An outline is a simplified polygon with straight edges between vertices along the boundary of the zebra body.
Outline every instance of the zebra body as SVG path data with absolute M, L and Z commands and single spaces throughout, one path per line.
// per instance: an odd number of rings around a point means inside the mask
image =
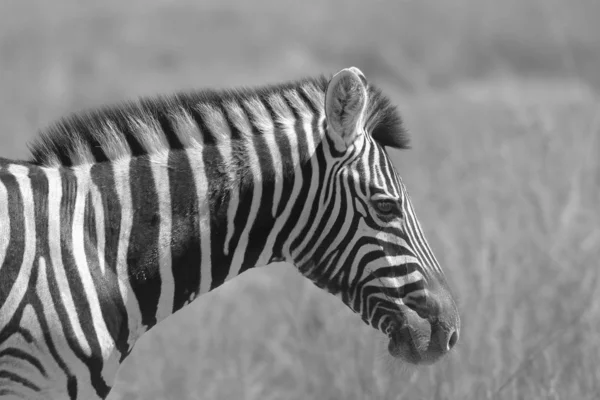
M 103 399 L 108 395 L 119 366 L 143 333 L 196 298 L 248 269 L 283 260 L 293 264 L 312 282 L 339 297 L 367 323 L 390 336 L 390 354 L 413 363 L 431 363 L 451 349 L 458 337 L 459 319 L 442 273 L 423 236 L 404 187 L 383 147 L 406 147 L 406 138 L 394 109 L 378 90 L 368 85 L 361 72 L 350 67 L 330 79 L 312 79 L 256 90 L 186 94 L 147 100 L 71 117 L 50 128 L 33 147 L 33 160 L 26 162 L 0 160 L 0 398 L 29 399 Z

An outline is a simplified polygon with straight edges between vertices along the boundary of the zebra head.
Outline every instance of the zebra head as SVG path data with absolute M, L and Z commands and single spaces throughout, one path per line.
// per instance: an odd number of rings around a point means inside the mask
M 314 156 L 326 162 L 323 191 L 317 199 L 320 217 L 315 223 L 315 243 L 298 264 L 300 271 L 318 286 L 339 297 L 367 323 L 385 333 L 390 340 L 388 349 L 391 355 L 413 364 L 430 364 L 449 352 L 458 340 L 460 323 L 457 307 L 449 291 L 444 275 L 425 238 L 404 185 L 383 146 L 406 147 L 406 137 L 402 131 L 398 115 L 381 115 L 387 111 L 376 108 L 382 104 L 381 97 L 377 103 L 372 97 L 381 95 L 368 85 L 361 71 L 353 67 L 336 73 L 328 83 L 325 96 L 324 138 Z

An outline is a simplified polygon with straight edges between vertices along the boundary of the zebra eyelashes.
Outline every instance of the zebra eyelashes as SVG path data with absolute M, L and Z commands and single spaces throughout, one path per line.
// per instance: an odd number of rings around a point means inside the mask
M 380 195 L 376 195 L 371 198 L 371 200 L 373 207 L 376 211 L 379 216 L 386 220 L 393 218 L 403 218 L 403 214 L 401 206 L 400 201 L 394 198 Z
M 395 203 L 389 200 L 380 200 L 376 202 L 376 206 L 378 210 L 381 214 L 387 215 L 392 213 L 395 209 Z

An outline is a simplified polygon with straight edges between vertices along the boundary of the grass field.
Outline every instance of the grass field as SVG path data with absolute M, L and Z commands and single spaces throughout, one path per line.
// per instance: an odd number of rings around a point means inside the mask
M 185 88 L 237 86 L 273 82 L 357 66 L 397 102 L 413 137 L 413 150 L 392 153 L 409 190 L 423 226 L 459 300 L 463 325 L 459 344 L 450 357 L 432 367 L 414 368 L 394 362 L 386 353 L 386 340 L 331 296 L 321 292 L 289 266 L 279 265 L 252 271 L 200 299 L 147 334 L 123 366 L 111 399 L 568 399 L 600 399 L 600 305 L 597 275 L 600 257 L 600 29 L 600 3 L 594 0 L 426 1 L 326 1 L 309 3 L 265 0 L 250 5 L 241 1 L 129 1 L 77 2 L 73 0 L 4 0 L 0 5 L 0 157 L 26 157 L 26 143 L 46 124 L 66 113 L 127 98 Z

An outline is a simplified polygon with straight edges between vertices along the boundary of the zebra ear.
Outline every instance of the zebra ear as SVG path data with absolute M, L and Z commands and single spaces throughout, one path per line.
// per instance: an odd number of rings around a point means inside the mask
M 364 123 L 364 115 L 366 110 L 368 91 L 367 93 L 366 79 L 360 70 L 354 66 L 340 71 L 332 77 L 328 84 L 325 99 L 325 110 L 328 128 L 328 134 L 339 150 L 344 150 L 351 145 L 362 132 Z

